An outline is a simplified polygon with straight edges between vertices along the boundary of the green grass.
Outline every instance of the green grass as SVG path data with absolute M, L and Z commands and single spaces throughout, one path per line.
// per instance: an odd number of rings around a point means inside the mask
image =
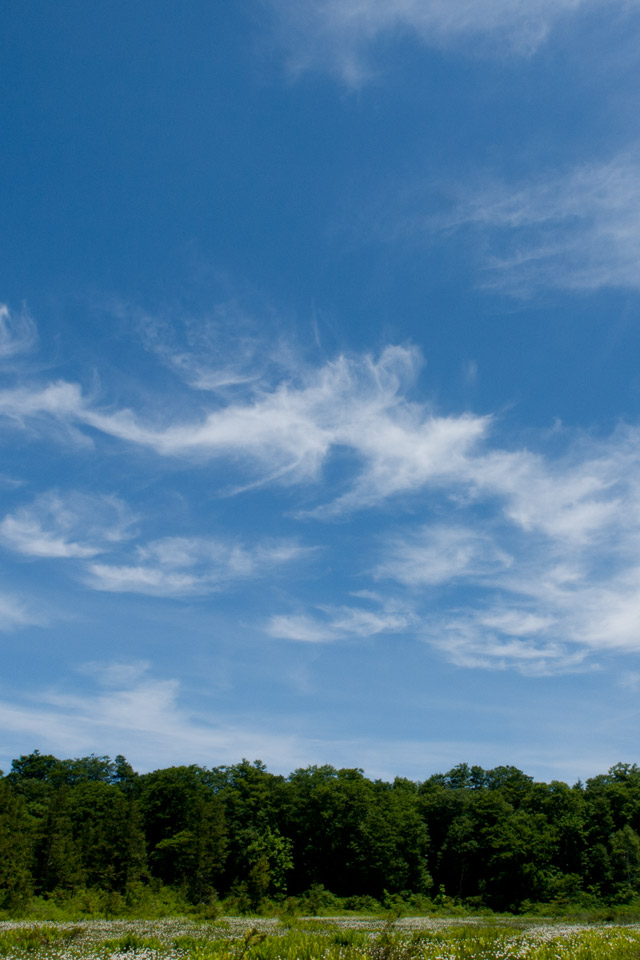
M 640 927 L 603 924 L 589 927 L 518 919 L 485 921 L 404 918 L 400 920 L 349 919 L 293 919 L 283 922 L 272 919 L 249 921 L 237 917 L 218 922 L 198 922 L 186 919 L 146 921 L 84 921 L 77 924 L 12 922 L 0 923 L 0 957 L 36 960 L 108 960 L 127 957 L 131 960 L 640 960 Z

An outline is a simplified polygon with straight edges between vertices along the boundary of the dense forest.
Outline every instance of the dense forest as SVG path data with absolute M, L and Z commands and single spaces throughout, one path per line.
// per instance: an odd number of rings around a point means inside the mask
M 171 891 L 185 903 L 206 907 L 224 900 L 230 910 L 247 913 L 265 904 L 298 902 L 309 912 L 330 908 L 333 900 L 353 909 L 373 902 L 446 903 L 519 911 L 537 904 L 610 904 L 630 902 L 640 894 L 640 767 L 621 763 L 582 784 L 539 783 L 511 765 L 488 770 L 463 764 L 418 783 L 398 777 L 393 783 L 368 779 L 361 770 L 321 766 L 297 770 L 287 777 L 271 774 L 260 761 L 208 769 L 191 764 L 138 775 L 122 756 L 62 760 L 35 752 L 14 761 L 10 773 L 0 777 L 0 909 L 14 912 L 35 898 L 61 903 L 84 892 L 106 897 L 114 913 L 154 892 Z

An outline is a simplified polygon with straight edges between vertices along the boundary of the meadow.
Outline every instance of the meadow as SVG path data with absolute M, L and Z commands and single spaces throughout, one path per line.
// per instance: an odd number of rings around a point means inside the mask
M 513 919 L 495 920 L 408 918 L 387 921 L 368 918 L 319 918 L 284 920 L 257 918 L 228 918 L 209 923 L 183 919 L 143 920 L 91 920 L 74 923 L 34 923 L 26 921 L 7 921 L 0 923 L 0 956 L 44 960 L 77 960 L 94 957 L 106 960 L 239 960 L 512 960 L 637 960 L 640 956 L 640 925 L 626 926 L 603 924 L 589 926 Z

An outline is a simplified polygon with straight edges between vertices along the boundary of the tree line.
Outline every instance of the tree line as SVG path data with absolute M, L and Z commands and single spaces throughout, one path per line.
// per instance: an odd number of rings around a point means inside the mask
M 489 770 L 463 764 L 419 782 L 397 777 L 393 782 L 367 779 L 362 770 L 317 766 L 297 770 L 286 777 L 270 773 L 260 761 L 217 767 L 175 766 L 139 775 L 122 756 L 61 759 L 35 752 L 13 761 L 9 774 L 0 777 L 0 909 L 14 910 L 34 896 L 62 901 L 82 890 L 101 891 L 129 904 L 148 890 L 173 889 L 190 904 L 206 905 L 225 897 L 239 911 L 256 910 L 262 902 L 304 897 L 310 910 L 338 896 L 346 906 L 399 898 L 517 911 L 537 903 L 626 903 L 640 895 L 640 767 L 621 763 L 582 784 L 540 783 L 510 765 Z

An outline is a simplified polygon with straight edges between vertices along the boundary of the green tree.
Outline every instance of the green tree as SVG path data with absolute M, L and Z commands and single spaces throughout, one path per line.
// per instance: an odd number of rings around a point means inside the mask
M 149 851 L 149 861 L 153 875 L 166 884 L 182 887 L 192 902 L 208 901 L 222 878 L 226 854 L 227 833 L 222 803 L 207 781 L 206 771 L 196 766 L 182 766 L 156 771 L 140 778 L 140 804 Z
M 135 803 L 113 784 L 97 779 L 80 782 L 69 790 L 69 807 L 75 842 L 78 848 L 87 885 L 109 891 L 124 892 L 146 875 L 146 863 L 145 842 L 139 814 Z
M 4 909 L 14 909 L 24 903 L 33 891 L 33 878 L 31 870 L 33 865 L 33 819 L 29 816 L 24 800 L 11 789 L 10 783 L 5 779 L 0 779 L 0 907 Z
M 640 891 L 640 837 L 629 825 L 626 824 L 612 835 L 610 844 L 611 854 L 611 862 L 613 869 L 613 878 L 617 885 L 617 894 L 619 899 L 629 899 Z
M 280 834 L 278 830 L 267 828 L 247 846 L 248 887 L 253 907 L 257 906 L 261 900 L 268 896 L 283 896 L 286 892 L 286 874 L 293 868 L 292 849 L 292 842 Z
M 69 791 L 65 784 L 51 793 L 45 817 L 39 818 L 36 835 L 37 891 L 49 893 L 55 891 L 70 892 L 86 884 L 86 875 L 83 867 L 80 846 L 75 842 L 72 820 L 69 807 Z

